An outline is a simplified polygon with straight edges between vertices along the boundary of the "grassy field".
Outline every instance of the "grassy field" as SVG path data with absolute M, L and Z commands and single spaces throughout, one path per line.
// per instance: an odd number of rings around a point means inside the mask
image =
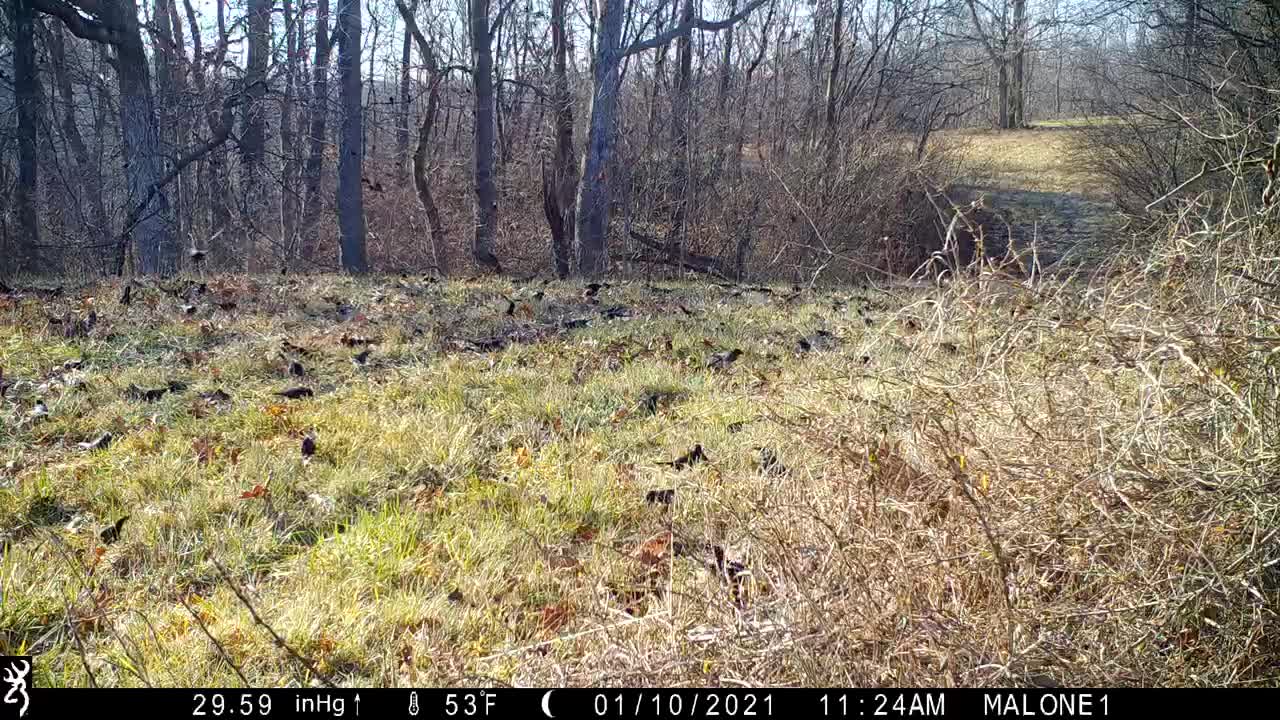
M 1105 186 L 1100 180 L 1079 166 L 1075 159 L 1084 136 L 1078 131 L 1080 124 L 1058 120 L 1058 124 L 1040 123 L 1034 128 L 1012 131 L 998 131 L 987 129 L 970 129 L 939 132 L 936 141 L 958 153 L 966 169 L 964 182 L 990 189 L 1045 193 L 1067 193 L 1095 199 L 1103 197 Z
M 38 685 L 826 685 L 1179 685 L 1280 683 L 1280 334 L 1274 297 L 1273 233 L 1264 222 L 1144 238 L 1142 255 L 1114 254 L 1101 265 L 1026 282 L 980 272 L 937 287 L 740 287 L 709 283 L 440 281 L 416 276 L 217 276 L 135 281 L 81 286 L 3 288 L 0 314 L 0 654 L 35 653 Z M 969 156 L 972 180 L 1000 210 L 1090 192 L 1092 181 L 1064 160 L 1080 135 L 1068 129 L 943 134 Z
M 1214 315 L 1218 327 L 1190 335 L 1182 285 L 1134 274 L 1129 282 L 1090 286 L 1078 280 L 1029 287 L 988 276 L 935 290 L 742 288 L 618 283 L 592 294 L 576 283 L 430 282 L 421 278 L 225 277 L 135 284 L 126 307 L 118 284 L 0 295 L 0 358 L 6 390 L 0 408 L 1 653 L 36 652 L 39 685 L 534 684 L 1185 684 L 1277 681 L 1276 429 L 1262 355 L 1239 337 L 1276 335 L 1277 328 L 1243 307 Z M 726 369 L 707 368 L 715 353 L 737 348 L 744 353 Z M 698 445 L 706 457 L 685 467 L 666 466 Z M 295 401 L 273 394 L 294 386 L 314 392 Z M 118 539 L 103 531 L 125 516 Z

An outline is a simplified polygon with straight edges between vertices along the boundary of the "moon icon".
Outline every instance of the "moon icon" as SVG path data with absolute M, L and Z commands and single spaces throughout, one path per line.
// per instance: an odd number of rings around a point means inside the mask
M 554 717 L 550 709 L 550 700 L 553 690 L 547 690 L 541 701 L 541 708 L 544 714 L 549 718 L 554 718 Z

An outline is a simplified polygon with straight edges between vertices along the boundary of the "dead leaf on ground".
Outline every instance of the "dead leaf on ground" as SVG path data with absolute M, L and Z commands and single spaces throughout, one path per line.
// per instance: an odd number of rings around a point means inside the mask
M 558 631 L 568 623 L 572 616 L 572 609 L 566 602 L 545 605 L 540 612 L 540 627 L 545 632 L 554 633 Z
M 632 553 L 632 557 L 649 566 L 656 566 L 664 562 L 669 558 L 672 544 L 672 533 L 668 531 L 663 531 L 645 541 Z

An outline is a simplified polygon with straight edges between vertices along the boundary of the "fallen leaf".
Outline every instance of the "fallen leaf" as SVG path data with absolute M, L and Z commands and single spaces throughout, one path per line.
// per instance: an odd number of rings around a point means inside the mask
M 644 541 L 634 552 L 632 556 L 646 565 L 655 566 L 665 561 L 669 556 L 672 539 L 671 531 L 664 531 Z
M 255 499 L 265 497 L 268 491 L 262 484 L 255 484 L 254 488 L 249 491 L 243 492 L 240 496 L 241 499 Z
M 572 616 L 572 611 L 567 603 L 557 603 L 544 606 L 540 613 L 540 625 L 543 631 L 554 633 L 566 625 Z
M 521 468 L 527 468 L 531 466 L 532 462 L 532 457 L 530 451 L 525 447 L 521 446 L 515 450 L 515 458 L 517 466 Z

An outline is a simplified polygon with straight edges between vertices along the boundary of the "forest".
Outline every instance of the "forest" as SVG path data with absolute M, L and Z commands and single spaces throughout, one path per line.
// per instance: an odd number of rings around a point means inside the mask
M 435 7 L 425 2 L 215 2 L 207 0 L 107 3 L 34 0 L 8 4 L 3 101 L 6 109 L 0 182 L 9 206 L 0 229 L 6 273 L 170 274 L 184 270 L 484 273 L 600 276 L 611 269 L 691 271 L 730 280 L 751 276 L 809 282 L 823 273 L 845 278 L 866 266 L 907 275 L 936 249 L 952 214 L 945 194 L 961 173 L 934 133 L 964 127 L 1020 128 L 1059 118 L 1115 117 L 1114 172 L 1138 173 L 1122 189 L 1147 203 L 1194 173 L 1208 129 L 1191 122 L 1207 97 L 1221 98 L 1233 113 L 1267 106 L 1274 8 L 1264 3 L 1183 6 L 1176 3 L 850 0 L 798 2 L 580 4 L 520 2 Z M 1266 122 L 1250 129 L 1253 150 L 1266 144 Z M 1220 76 L 1237 78 L 1229 99 L 1216 86 Z

